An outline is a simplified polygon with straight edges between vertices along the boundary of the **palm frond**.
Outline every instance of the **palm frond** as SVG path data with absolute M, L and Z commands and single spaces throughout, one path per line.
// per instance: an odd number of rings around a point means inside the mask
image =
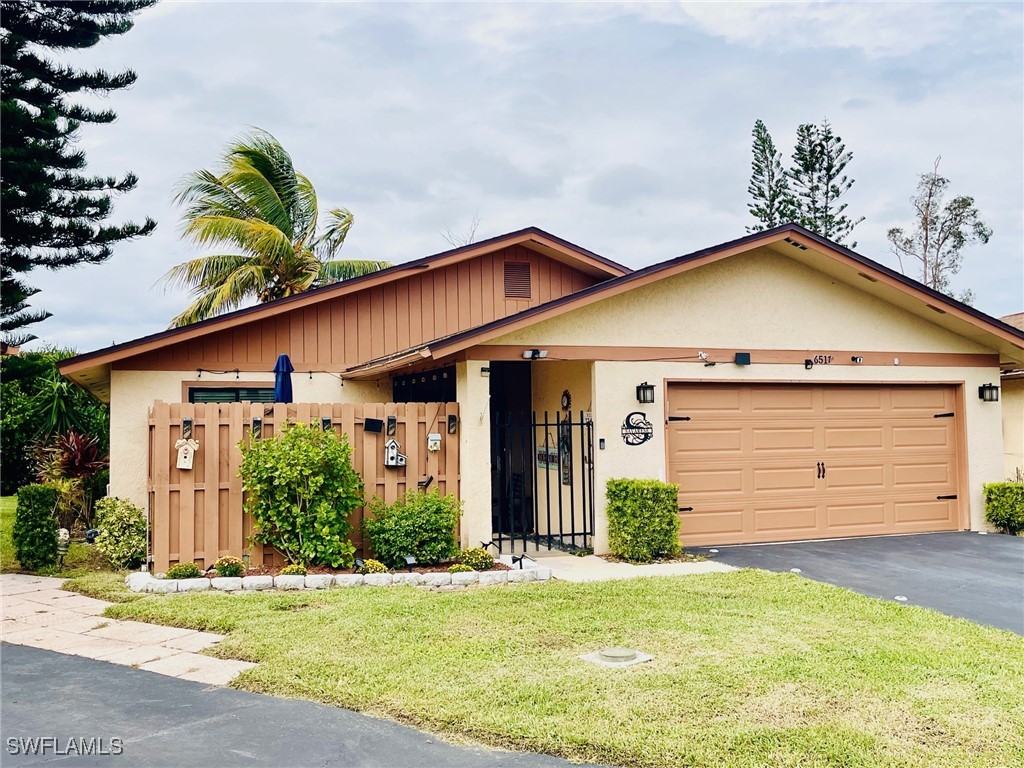
M 230 277 L 220 285 L 211 287 L 203 292 L 181 313 L 172 320 L 170 327 L 177 328 L 207 319 L 236 309 L 248 300 L 258 299 L 258 289 L 268 281 L 267 269 L 259 265 L 249 264 L 232 273 Z
M 335 208 L 328 211 L 323 232 L 314 243 L 314 248 L 320 261 L 328 261 L 332 259 L 344 244 L 346 238 L 354 222 L 354 215 L 346 208 Z
M 233 245 L 262 259 L 283 258 L 293 251 L 291 242 L 287 235 L 274 225 L 258 218 L 240 219 L 230 216 L 211 215 L 200 217 L 188 222 L 182 234 L 200 245 Z
M 315 283 L 317 287 L 340 281 L 362 276 L 391 267 L 390 262 L 366 260 L 333 260 L 320 263 L 319 272 Z
M 238 254 L 220 254 L 200 257 L 174 266 L 159 279 L 158 283 L 163 284 L 166 291 L 175 288 L 183 288 L 194 291 L 197 287 L 207 287 L 211 285 L 215 285 L 218 280 L 222 280 L 233 271 L 242 267 L 251 258 Z

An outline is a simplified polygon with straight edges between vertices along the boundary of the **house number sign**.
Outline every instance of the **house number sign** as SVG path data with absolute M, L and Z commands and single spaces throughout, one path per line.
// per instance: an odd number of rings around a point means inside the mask
M 627 445 L 634 446 L 642 445 L 652 438 L 654 431 L 651 422 L 646 418 L 646 414 L 642 412 L 632 412 L 628 414 L 623 423 L 621 429 L 622 438 Z

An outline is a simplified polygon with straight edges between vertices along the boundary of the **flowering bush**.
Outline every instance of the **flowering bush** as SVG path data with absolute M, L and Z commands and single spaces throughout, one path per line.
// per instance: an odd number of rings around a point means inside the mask
M 241 559 L 233 556 L 226 556 L 219 559 L 214 563 L 214 567 L 220 577 L 241 577 L 245 570 L 245 565 Z

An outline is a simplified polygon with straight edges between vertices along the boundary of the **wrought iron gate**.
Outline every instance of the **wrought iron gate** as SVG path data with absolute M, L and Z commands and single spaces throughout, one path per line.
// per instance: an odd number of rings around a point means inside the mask
M 572 551 L 591 550 L 594 523 L 593 423 L 585 412 L 579 412 L 576 420 L 570 412 L 549 414 L 546 410 L 540 419 L 537 413 L 495 413 L 492 422 L 492 526 L 494 540 L 500 552 L 530 551 L 530 545 Z

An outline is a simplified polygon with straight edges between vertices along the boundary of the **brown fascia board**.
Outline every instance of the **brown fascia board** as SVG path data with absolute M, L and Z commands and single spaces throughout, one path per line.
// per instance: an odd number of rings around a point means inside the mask
M 427 344 L 433 356 L 439 358 L 461 350 L 487 337 L 492 337 L 564 312 L 600 299 L 606 298 L 674 274 L 764 245 L 781 241 L 793 235 L 805 238 L 823 249 L 826 255 L 838 254 L 854 261 L 860 268 L 886 278 L 910 294 L 923 294 L 922 300 L 928 303 L 942 305 L 949 313 L 1024 348 L 1024 332 L 1006 323 L 930 288 L 889 268 L 833 242 L 796 224 L 789 223 L 649 266 L 589 287 L 539 306 Z
M 446 265 L 515 244 L 533 242 L 565 253 L 614 278 L 631 272 L 629 268 L 535 227 L 523 229 L 408 262 L 401 263 L 387 269 L 325 286 L 269 303 L 252 306 L 183 327 L 166 330 L 137 339 L 68 358 L 58 364 L 58 370 L 65 375 L 84 368 L 111 362 L 199 336 L 214 330 L 224 330 L 258 318 L 270 317 L 293 309 L 295 304 L 303 306 L 345 295 L 397 279 L 407 271 Z

